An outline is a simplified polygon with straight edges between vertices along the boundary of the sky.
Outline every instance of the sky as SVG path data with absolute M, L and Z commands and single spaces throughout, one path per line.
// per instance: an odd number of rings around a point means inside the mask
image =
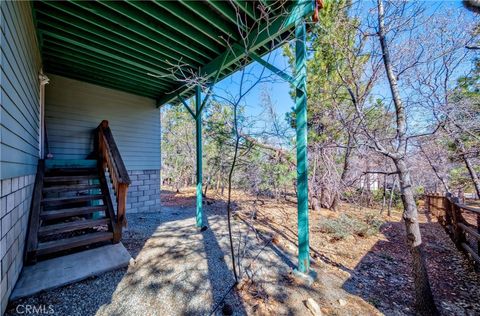
M 262 114 L 261 99 L 262 101 L 262 91 L 267 90 L 275 106 L 276 111 L 279 117 L 285 117 L 285 114 L 291 110 L 294 105 L 294 101 L 290 95 L 290 84 L 276 76 L 255 61 L 246 68 L 246 72 L 253 74 L 254 77 L 258 77 L 261 72 L 264 71 L 264 75 L 269 77 L 270 82 L 256 85 L 249 94 L 245 96 L 243 104 L 245 105 L 246 115 L 254 117 Z M 237 72 L 218 83 L 215 87 L 215 93 L 221 95 L 238 92 L 241 73 Z M 474 15 L 462 7 L 461 1 L 425 1 L 427 13 L 436 14 L 439 10 L 452 9 L 456 9 L 465 10 L 466 15 Z M 278 68 L 290 73 L 287 57 L 284 56 L 282 48 L 280 48 L 263 57 Z M 365 1 L 366 9 L 373 3 L 370 1 Z
M 248 116 L 257 116 L 262 113 L 261 100 L 262 91 L 267 90 L 275 106 L 277 113 L 283 117 L 294 106 L 294 102 L 290 95 L 290 84 L 278 77 L 258 63 L 255 62 L 247 66 L 245 72 L 253 74 L 251 77 L 265 77 L 265 81 L 258 84 L 246 95 L 243 102 Z M 237 72 L 218 83 L 215 87 L 215 93 L 225 94 L 225 91 L 235 92 L 239 92 L 239 83 L 241 79 L 241 74 L 238 70 Z M 291 72 L 289 68 L 287 57 L 283 56 L 283 49 L 280 47 L 262 58 L 267 60 L 276 67 L 290 74 Z

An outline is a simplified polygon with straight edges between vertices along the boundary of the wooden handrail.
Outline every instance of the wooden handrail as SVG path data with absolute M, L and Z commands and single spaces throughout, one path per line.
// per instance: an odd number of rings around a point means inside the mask
M 462 223 L 459 223 L 458 226 L 473 237 L 478 240 L 480 240 L 480 234 L 477 232 L 472 228 Z
M 25 250 L 25 257 L 27 264 L 32 264 L 36 262 L 36 253 L 38 242 L 38 230 L 40 225 L 39 218 L 40 220 L 41 205 L 43 185 L 45 170 L 45 162 L 42 158 L 38 161 L 37 170 L 33 191 L 31 203 L 31 208 L 29 218 L 29 224 Z
M 114 191 L 116 195 L 117 209 L 115 221 L 117 228 L 114 232 L 114 241 L 120 241 L 122 226 L 126 226 L 127 223 L 125 214 L 126 208 L 127 191 L 131 181 L 114 139 L 107 120 L 103 120 L 97 128 L 98 140 L 97 148 L 98 158 L 103 170 L 108 169 Z
M 438 194 L 425 194 L 425 206 L 428 211 L 439 218 L 440 223 L 446 227 L 457 247 L 467 252 L 474 261 L 480 266 L 480 209 L 459 203 L 458 197 L 457 199 L 448 194 L 444 196 Z M 477 218 L 477 227 L 476 229 L 466 221 L 462 214 L 462 211 L 470 212 L 476 214 Z M 469 243 L 467 236 L 469 236 L 477 241 L 477 252 L 473 251 L 473 247 Z
M 480 214 L 480 209 L 473 207 L 462 204 L 457 204 L 458 206 L 459 207 L 464 210 L 472 212 L 478 214 Z
M 120 183 L 129 185 L 131 182 L 126 168 L 120 154 L 117 146 L 114 139 L 107 120 L 103 120 L 100 124 L 98 128 L 99 134 L 99 148 L 107 151 L 108 155 L 111 159 L 113 170 L 115 172 L 117 179 Z

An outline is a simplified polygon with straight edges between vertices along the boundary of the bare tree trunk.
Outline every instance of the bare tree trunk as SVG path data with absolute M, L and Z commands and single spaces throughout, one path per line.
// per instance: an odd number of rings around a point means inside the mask
M 203 196 L 206 198 L 207 196 L 207 192 L 209 185 L 209 179 L 208 179 L 205 185 Z
M 318 196 L 318 186 L 316 178 L 317 178 L 317 163 L 318 155 L 315 151 L 315 153 L 312 158 L 313 158 L 313 162 L 312 175 L 310 178 L 309 185 L 309 189 L 308 191 L 309 195 L 310 207 L 315 211 L 319 211 L 321 207 L 320 204 L 320 200 Z
M 315 211 L 320 211 L 321 207 L 320 202 L 318 198 L 318 196 L 316 192 L 317 191 L 312 188 L 313 185 L 311 181 L 309 187 L 309 193 L 310 207 Z
M 366 205 L 367 207 L 371 207 L 371 201 L 372 191 L 371 186 L 372 182 L 371 180 L 370 165 L 370 161 L 371 160 L 367 159 L 366 164 L 366 175 L 365 173 L 366 180 L 366 184 L 365 184 L 367 196 L 366 199 Z
M 415 288 L 416 307 L 418 312 L 423 315 L 437 315 L 438 313 L 434 301 L 428 277 L 423 250 L 419 224 L 418 221 L 418 214 L 410 177 L 410 173 L 403 158 L 394 161 L 399 174 L 401 195 L 404 208 L 403 217 L 406 229 L 407 237 L 407 243 L 409 247 L 413 262 L 413 269 Z
M 380 214 L 382 214 L 385 208 L 386 204 L 386 188 L 387 176 L 385 173 L 384 177 L 383 186 L 383 193 L 382 202 L 382 206 Z
M 351 152 L 352 154 L 352 138 L 351 133 L 348 133 L 347 147 L 345 153 L 343 168 L 340 179 L 340 186 L 336 192 L 331 206 L 330 209 L 332 210 L 336 210 L 338 206 L 340 199 L 340 195 L 344 190 L 347 177 L 350 168 L 352 157 Z
M 222 169 L 223 168 L 220 168 L 217 174 L 216 185 L 216 191 L 218 192 L 220 188 L 221 182 L 221 178 L 222 180 L 221 176 L 222 172 L 221 173 Z
M 422 243 L 417 209 L 414 197 L 410 173 L 405 161 L 405 157 L 407 144 L 407 125 L 406 112 L 400 96 L 396 74 L 395 75 L 390 57 L 386 36 L 384 14 L 383 0 L 378 0 L 378 35 L 383 56 L 382 56 L 396 112 L 397 133 L 396 137 L 399 143 L 395 154 L 390 155 L 396 167 L 399 174 L 401 195 L 404 208 L 403 217 L 405 224 L 407 236 L 407 244 L 410 250 L 412 257 L 412 264 L 415 289 L 415 303 L 417 312 L 422 315 L 439 315 L 438 311 L 435 305 L 429 281 L 422 248 Z
M 393 182 L 390 194 L 390 197 L 387 211 L 387 215 L 390 216 L 391 216 L 391 209 L 394 193 L 396 185 L 397 178 L 395 177 Z
M 462 157 L 467 168 L 475 188 L 477 196 L 480 198 L 480 181 L 479 177 L 470 160 L 465 154 L 462 154 Z

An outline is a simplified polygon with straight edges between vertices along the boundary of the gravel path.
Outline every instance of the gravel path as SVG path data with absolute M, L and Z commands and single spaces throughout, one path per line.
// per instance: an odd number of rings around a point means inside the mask
M 296 247 L 287 249 L 276 246 L 268 232 L 259 233 L 238 216 L 233 216 L 232 222 L 235 250 L 240 267 L 239 288 L 228 292 L 234 281 L 231 263 L 225 203 L 221 201 L 210 201 L 205 205 L 206 213 L 205 223 L 209 228 L 201 233 L 195 226 L 195 210 L 192 206 L 193 197 L 183 201 L 176 201 L 179 205 L 168 204 L 158 213 L 128 214 L 129 227 L 124 232 L 122 241 L 135 260 L 129 267 L 114 271 L 67 286 L 10 303 L 5 315 L 17 315 L 16 308 L 20 305 L 40 306 L 47 311 L 53 310 L 55 315 L 162 315 L 221 315 L 225 303 L 233 309 L 233 315 L 309 315 L 303 301 L 312 296 L 324 303 L 328 299 L 330 305 L 338 305 L 337 300 L 350 295 L 341 288 L 341 278 L 322 273 L 312 288 L 291 275 L 296 255 Z
M 56 315 L 184 315 L 203 315 L 210 314 L 215 305 L 221 300 L 234 281 L 233 275 L 230 271 L 230 260 L 225 259 L 223 254 L 228 252 L 228 239 L 223 226 L 224 218 L 214 214 L 208 217 L 209 229 L 201 233 L 195 226 L 193 207 L 167 207 L 160 213 L 132 214 L 128 216 L 129 228 L 124 233 L 123 243 L 137 261 L 127 268 L 115 271 L 74 284 L 11 303 L 5 315 L 16 315 L 16 306 L 23 304 L 52 306 Z M 226 302 L 232 306 L 236 314 L 244 314 L 244 307 L 232 292 L 226 298 Z

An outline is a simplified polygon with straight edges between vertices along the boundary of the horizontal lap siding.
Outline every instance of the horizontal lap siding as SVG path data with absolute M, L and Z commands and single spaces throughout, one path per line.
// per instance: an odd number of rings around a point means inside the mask
M 0 1 L 1 14 L 0 19 L 0 47 L 1 51 L 0 88 L 0 102 L 1 106 L 0 117 L 0 180 L 35 173 L 39 150 L 38 146 L 39 128 L 39 86 L 38 75 L 41 65 L 40 55 L 33 20 L 31 7 L 29 2 L 16 2 Z
M 55 159 L 84 159 L 93 149 L 93 131 L 103 119 L 108 120 L 109 124 L 122 157 L 128 170 L 160 169 L 160 118 L 159 111 L 155 106 L 154 100 L 115 90 L 51 74 L 47 74 L 51 82 L 46 87 L 46 119 L 49 148 Z

